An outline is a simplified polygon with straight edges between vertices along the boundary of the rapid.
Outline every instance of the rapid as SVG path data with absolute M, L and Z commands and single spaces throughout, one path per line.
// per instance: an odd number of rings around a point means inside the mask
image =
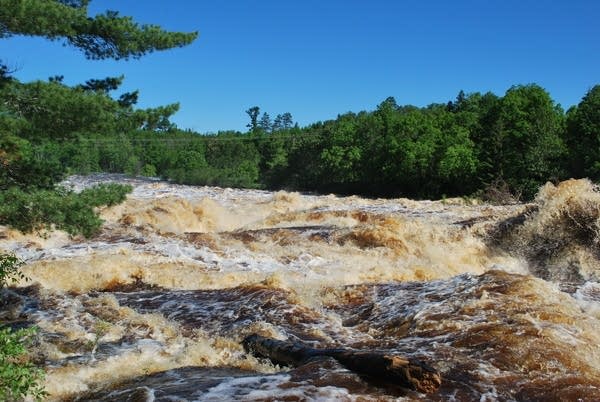
M 196 401 L 237 400 L 284 401 L 319 400 L 364 401 L 510 401 L 535 400 L 600 401 L 600 191 L 586 179 L 544 185 L 530 204 L 492 205 L 465 199 L 418 201 L 403 199 L 376 199 L 177 185 L 159 180 L 126 178 L 118 175 L 72 176 L 62 184 L 77 190 L 105 181 L 129 183 L 135 188 L 123 204 L 100 210 L 105 225 L 94 238 L 72 237 L 59 231 L 26 235 L 0 226 L 0 250 L 13 252 L 26 263 L 22 270 L 29 279 L 6 291 L 0 317 L 14 326 L 36 325 L 39 329 L 34 359 L 44 367 L 49 401 Z M 314 347 L 385 351 L 420 359 L 439 371 L 443 383 L 437 392 L 428 395 L 363 378 L 331 359 L 314 359 L 297 368 L 281 367 L 246 353 L 240 342 L 253 333 Z

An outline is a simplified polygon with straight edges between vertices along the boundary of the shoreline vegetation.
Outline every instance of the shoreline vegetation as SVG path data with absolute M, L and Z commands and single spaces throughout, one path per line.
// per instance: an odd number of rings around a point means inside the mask
M 89 80 L 86 84 L 68 87 L 58 77 L 45 82 L 22 83 L 6 76 L 0 87 L 0 165 L 0 224 L 7 224 L 24 231 L 46 229 L 53 225 L 72 234 L 93 235 L 100 226 L 92 208 L 124 198 L 127 188 L 101 188 L 80 196 L 56 185 L 69 174 L 116 173 L 156 177 L 180 184 L 362 195 L 368 197 L 395 197 L 440 199 L 448 197 L 471 197 L 499 203 L 531 200 L 544 183 L 584 177 L 597 181 L 600 177 L 600 139 L 595 133 L 600 132 L 600 85 L 593 87 L 580 102 L 565 113 L 542 87 L 534 84 L 511 87 L 502 97 L 489 93 L 458 94 L 455 101 L 423 107 L 399 106 L 391 96 L 377 106 L 375 110 L 341 114 L 336 119 L 300 127 L 294 123 L 290 113 L 279 114 L 273 120 L 256 106 L 248 110 L 248 132 L 226 131 L 215 134 L 202 134 L 177 128 L 168 118 L 177 110 L 177 105 L 141 110 L 134 107 L 134 94 L 123 94 L 116 99 L 111 96 L 124 77 Z

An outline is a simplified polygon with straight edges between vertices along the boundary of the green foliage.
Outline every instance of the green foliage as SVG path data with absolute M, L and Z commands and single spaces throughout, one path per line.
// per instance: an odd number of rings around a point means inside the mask
M 86 204 L 93 207 L 110 206 L 116 205 L 124 201 L 129 193 L 133 190 L 132 186 L 113 183 L 102 183 L 86 189 L 85 189 L 78 194 L 78 197 L 82 199 Z M 75 193 L 70 193 L 68 194 L 72 195 Z
M 106 90 L 71 88 L 55 82 L 34 84 L 40 93 L 55 94 L 37 98 L 38 107 L 54 111 L 53 118 L 70 120 L 68 128 L 59 139 L 57 128 L 47 128 L 13 101 L 5 103 L 4 132 L 0 142 L 6 150 L 0 157 L 7 169 L 0 173 L 1 189 L 16 185 L 22 188 L 51 189 L 64 173 L 119 172 L 135 175 L 159 176 L 179 183 L 241 187 L 263 187 L 384 196 L 428 197 L 459 196 L 501 187 L 506 199 L 517 196 L 530 198 L 546 180 L 562 179 L 575 172 L 600 178 L 600 166 L 595 134 L 596 90 L 590 92 L 578 107 L 569 111 L 567 118 L 545 90 L 536 85 L 514 86 L 501 97 L 489 93 L 459 94 L 455 101 L 423 107 L 399 106 L 393 98 L 386 99 L 372 112 L 346 113 L 335 119 L 301 128 L 294 126 L 289 112 L 272 119 L 257 107 L 248 109 L 250 132 L 221 132 L 215 135 L 203 135 L 174 128 L 167 117 L 177 106 L 138 111 L 109 97 Z M 87 120 L 82 116 L 71 119 L 67 106 L 59 106 L 62 93 L 68 105 L 71 92 L 97 107 Z M 33 85 L 24 86 L 14 81 L 6 85 L 22 95 L 8 99 L 21 99 Z M 572 166 L 579 169 L 565 170 L 567 149 Z
M 22 188 L 34 187 L 38 188 L 51 189 L 55 183 L 63 178 L 65 172 L 60 160 L 61 152 L 59 144 L 52 142 L 45 142 L 35 145 L 26 140 L 21 139 L 18 143 L 17 148 L 12 148 L 18 153 L 12 155 L 14 159 L 7 168 L 0 176 L 0 189 L 12 186 L 18 186 Z
M 54 143 L 45 142 L 34 145 L 29 141 L 18 136 L 19 130 L 8 128 L 3 131 L 2 120 L 0 117 L 0 167 L 0 190 L 13 186 L 27 187 L 34 186 L 42 188 L 50 188 L 59 180 L 63 177 L 64 171 L 59 159 L 60 152 L 57 150 L 58 144 Z
M 329 178 L 329 182 L 333 184 L 353 183 L 357 179 L 357 175 L 360 174 L 359 163 L 362 156 L 360 143 L 356 135 L 357 129 L 356 120 L 354 114 L 348 114 L 339 117 L 335 124 L 326 128 L 326 133 L 329 134 L 326 144 L 320 155 L 321 162 L 324 168 L 328 172 L 323 179 Z
M 81 234 L 89 238 L 98 231 L 102 223 L 94 208 L 105 205 L 113 205 L 124 200 L 127 193 L 131 191 L 131 187 L 115 184 L 103 184 L 83 191 L 78 194 L 62 188 L 50 190 L 37 190 L 27 191 L 14 187 L 0 193 L 0 223 L 9 225 L 23 232 L 42 231 L 54 228 L 64 230 L 72 235 Z
M 300 132 L 298 141 L 292 141 L 292 146 L 283 149 L 288 156 L 286 163 L 281 163 L 285 168 L 288 177 L 299 178 L 295 185 L 308 190 L 313 189 L 374 195 L 438 196 L 444 193 L 457 194 L 473 188 L 478 164 L 475 146 L 468 129 L 461 126 L 459 119 L 443 105 L 432 105 L 428 108 L 400 107 L 393 98 L 388 98 L 373 112 L 348 113 L 340 116 L 335 120 L 313 125 Z M 303 168 L 302 173 L 293 169 Z
M 586 93 L 579 104 L 568 111 L 567 116 L 567 129 L 565 135 L 565 141 L 567 145 L 569 165 L 575 177 L 583 177 L 587 176 L 596 181 L 600 180 L 600 85 L 596 85 Z
M 108 11 L 89 18 L 87 12 L 88 1 L 20 0 L 0 0 L 0 38 L 15 35 L 41 36 L 52 40 L 63 39 L 69 44 L 81 50 L 89 59 L 126 59 L 130 57 L 137 58 L 156 50 L 163 50 L 187 45 L 197 38 L 197 33 L 168 32 L 155 25 L 139 25 L 131 17 L 121 16 L 115 11 Z
M 259 170 L 260 156 L 253 142 L 251 137 L 234 132 L 223 132 L 216 135 L 208 136 L 191 135 L 179 133 L 179 138 L 173 138 L 174 143 L 170 153 L 172 158 L 170 163 L 163 163 L 164 169 L 160 169 L 161 164 L 148 161 L 157 167 L 157 174 L 180 183 L 199 185 L 215 185 L 237 187 L 257 187 L 259 183 Z
M 213 137 L 205 137 L 205 158 L 208 165 L 218 181 L 218 185 L 237 187 L 248 187 L 252 188 L 259 186 L 259 177 L 260 171 L 259 166 L 261 158 L 254 142 L 247 137 L 240 136 L 240 133 L 230 132 L 223 132 Z
M 140 162 L 137 156 L 135 155 L 131 155 L 127 160 L 125 164 L 124 171 L 127 175 L 132 176 L 137 176 L 141 170 L 141 167 Z
M 561 177 L 560 162 L 564 155 L 565 150 L 561 137 L 564 127 L 564 113 L 552 100 L 547 92 L 536 84 L 525 86 L 515 86 L 508 90 L 501 102 L 498 122 L 500 139 L 500 147 L 496 149 L 497 157 L 501 162 L 500 171 L 511 188 L 522 193 L 528 199 L 534 196 L 540 185 L 551 178 Z
M 250 118 L 250 122 L 246 126 L 253 132 L 257 130 L 258 126 L 258 117 L 260 113 L 260 109 L 258 106 L 254 106 L 245 111 L 246 112 Z
M 0 289 L 1 289 L 8 285 L 10 282 L 15 283 L 20 280 L 25 279 L 24 275 L 20 272 L 20 268 L 24 263 L 13 254 L 0 253 Z
M 449 182 L 460 182 L 465 183 L 473 180 L 473 175 L 476 171 L 478 163 L 475 153 L 475 145 L 470 138 L 467 130 L 461 127 L 454 127 L 449 133 L 441 153 L 441 157 L 439 161 L 438 170 L 439 177 Z
M 37 400 L 42 400 L 46 395 L 42 386 L 44 372 L 29 361 L 26 350 L 36 333 L 36 328 L 23 329 L 15 331 L 5 327 L 0 327 L 0 401 L 20 400 L 27 396 L 31 396 Z M 0 253 L 0 289 L 6 286 L 10 282 L 15 282 L 25 277 L 19 270 L 23 262 L 13 254 Z
M 44 372 L 33 364 L 28 358 L 26 349 L 31 343 L 36 333 L 36 328 L 31 328 L 13 331 L 9 328 L 0 328 L 0 400 L 6 401 L 17 400 L 30 396 L 37 400 L 42 400 L 47 394 L 44 392 L 42 383 L 44 376 Z
M 63 160 L 63 170 L 66 170 L 70 172 L 76 172 L 80 174 L 88 174 L 101 171 L 100 164 L 100 153 L 97 145 L 93 142 L 80 137 L 78 140 L 61 143 L 63 152 L 68 153 L 69 157 L 64 159 Z
M 122 75 L 118 77 L 109 77 L 102 79 L 91 79 L 85 82 L 86 83 L 78 87 L 84 90 L 98 92 L 102 92 L 107 93 L 116 90 L 122 83 L 125 76 Z
M 104 80 L 91 80 L 83 86 L 70 87 L 58 82 L 49 82 L 37 81 L 25 84 L 14 80 L 0 89 L 0 98 L 4 100 L 5 117 L 0 113 L 0 130 L 4 126 L 4 130 L 31 140 L 47 139 L 72 140 L 83 135 L 111 135 L 143 128 L 150 131 L 165 131 L 173 127 L 169 119 L 179 108 L 178 103 L 154 108 L 133 110 L 134 100 L 131 93 L 123 99 L 115 100 L 108 95 L 109 86 L 117 83 L 108 83 Z
M 333 191 L 383 196 L 400 195 L 414 197 L 435 197 L 471 194 L 496 182 L 506 183 L 509 192 L 530 198 L 544 181 L 558 179 L 568 175 L 561 166 L 566 151 L 561 138 L 564 131 L 564 112 L 552 100 L 545 90 L 536 85 L 514 86 L 502 98 L 490 93 L 459 94 L 456 100 L 445 104 L 433 104 L 423 108 L 411 106 L 399 106 L 393 98 L 385 99 L 374 112 L 346 113 L 335 120 L 314 124 L 301 130 L 297 139 L 281 145 L 279 154 L 287 160 L 278 162 L 277 185 L 307 190 Z M 269 178 L 269 164 L 265 173 L 261 172 L 261 178 Z M 261 152 L 263 167 L 266 153 Z
M 157 171 L 153 164 L 145 164 L 142 168 L 140 172 L 140 175 L 147 177 L 156 177 L 157 175 Z

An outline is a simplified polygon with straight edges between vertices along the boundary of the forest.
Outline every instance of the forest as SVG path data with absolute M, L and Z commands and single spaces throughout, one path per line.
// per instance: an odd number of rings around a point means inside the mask
M 4 168 L 0 174 L 0 189 L 18 188 L 28 192 L 51 189 L 67 175 L 107 172 L 154 176 L 184 184 L 281 189 L 388 197 L 439 198 L 447 196 L 484 196 L 489 189 L 500 189 L 516 199 L 529 200 L 543 183 L 571 177 L 588 177 L 596 181 L 600 174 L 600 86 L 595 86 L 586 93 L 579 104 L 565 112 L 542 87 L 534 84 L 512 86 L 502 97 L 491 93 L 459 93 L 455 99 L 443 104 L 431 104 L 425 107 L 398 105 L 393 97 L 385 99 L 371 111 L 347 112 L 334 119 L 301 127 L 294 123 L 290 112 L 273 117 L 256 106 L 247 110 L 249 122 L 247 132 L 224 131 L 213 134 L 204 134 L 178 128 L 169 119 L 179 109 L 177 104 L 148 109 L 136 109 L 137 92 L 114 95 L 124 77 L 94 78 L 74 87 L 62 83 L 62 77 L 52 77 L 47 81 L 22 83 L 5 73 L 0 84 L 0 157 Z

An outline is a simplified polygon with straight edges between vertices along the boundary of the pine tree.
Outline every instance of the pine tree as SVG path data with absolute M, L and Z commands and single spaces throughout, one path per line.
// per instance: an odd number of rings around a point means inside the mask
M 138 58 L 150 52 L 188 45 L 197 38 L 197 32 L 186 33 L 165 31 L 160 26 L 145 24 L 140 25 L 128 16 L 120 16 L 118 12 L 110 10 L 92 17 L 88 16 L 88 5 L 91 0 L 0 0 L 0 38 L 7 38 L 15 35 L 38 36 L 53 40 L 62 40 L 80 50 L 90 59 L 119 59 Z

